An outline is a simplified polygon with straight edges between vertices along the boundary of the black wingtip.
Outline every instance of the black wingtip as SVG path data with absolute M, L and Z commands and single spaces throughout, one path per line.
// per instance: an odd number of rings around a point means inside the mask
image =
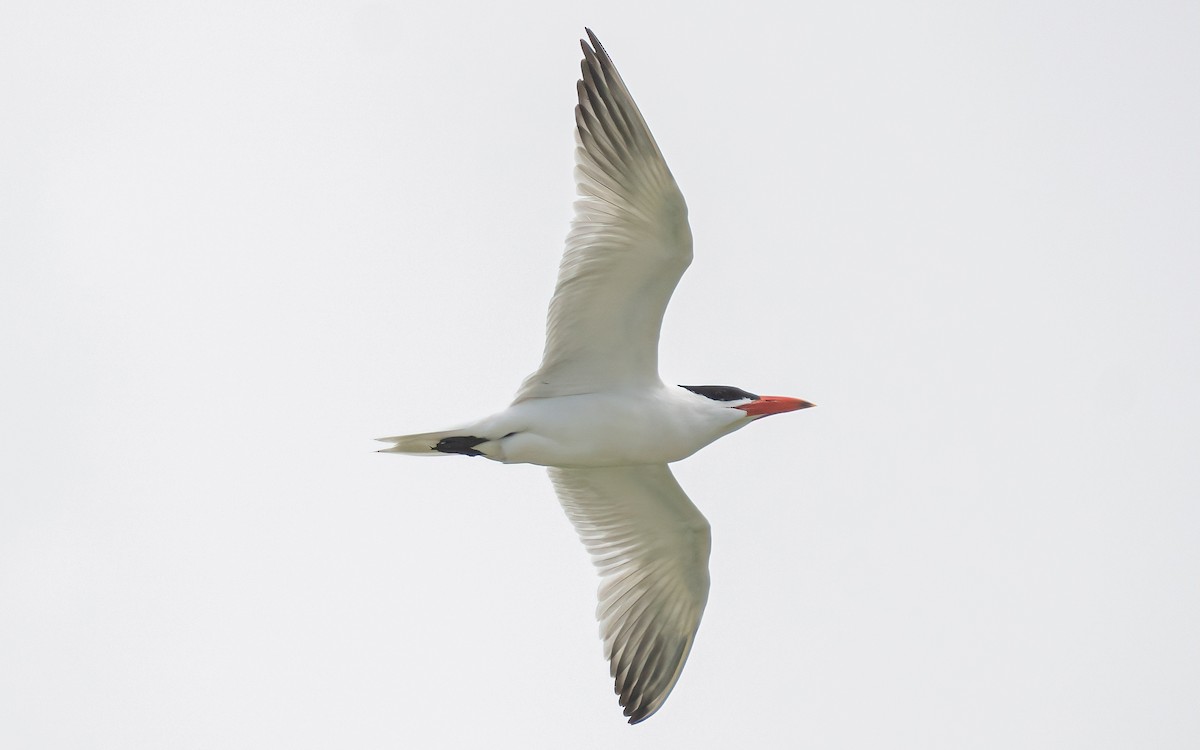
M 649 709 L 647 705 L 639 699 L 637 703 L 632 700 L 622 702 L 623 712 L 628 719 L 629 725 L 635 725 L 640 723 L 651 717 L 655 713 L 657 709 Z
M 589 27 L 585 27 L 585 31 L 591 43 L 591 47 L 600 59 L 607 59 L 608 57 L 606 51 L 598 38 Z M 584 43 L 582 39 L 580 43 Z

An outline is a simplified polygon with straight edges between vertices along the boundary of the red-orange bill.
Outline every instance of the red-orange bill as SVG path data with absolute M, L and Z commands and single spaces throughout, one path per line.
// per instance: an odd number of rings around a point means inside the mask
M 735 407 L 744 411 L 750 416 L 765 416 L 793 411 L 814 406 L 815 405 L 802 399 L 774 396 L 762 396 L 753 402 Z

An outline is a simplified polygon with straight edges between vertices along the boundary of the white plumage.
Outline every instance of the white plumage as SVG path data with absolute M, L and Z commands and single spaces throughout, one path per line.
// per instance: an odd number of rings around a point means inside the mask
M 692 240 L 684 199 L 635 103 L 598 40 L 588 32 L 596 50 L 583 43 L 583 77 L 577 84 L 575 174 L 579 196 L 548 315 L 546 347 L 541 367 L 527 378 L 517 393 L 517 401 L 614 389 L 647 388 L 660 383 L 657 364 L 659 330 L 670 297 L 692 259 Z
M 576 178 L 579 197 L 548 314 L 546 346 L 541 366 L 523 382 L 513 403 L 502 412 L 454 430 L 386 438 L 390 453 L 482 456 L 505 463 L 531 463 L 547 466 L 558 497 L 602 576 L 597 614 L 615 688 L 631 724 L 645 719 L 660 708 L 677 681 L 693 643 L 708 596 L 709 524 L 673 477 L 668 465 L 761 417 L 812 406 L 801 399 L 757 395 L 728 386 L 667 386 L 659 377 L 657 363 L 659 330 L 668 301 L 693 255 L 685 201 L 632 97 L 596 36 L 587 29 L 576 113 Z

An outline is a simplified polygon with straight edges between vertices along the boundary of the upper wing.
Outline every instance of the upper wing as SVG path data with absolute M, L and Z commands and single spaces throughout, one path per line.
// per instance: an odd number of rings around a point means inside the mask
M 576 110 L 576 182 L 579 196 L 548 315 L 546 348 L 540 369 L 525 379 L 515 400 L 592 392 L 610 387 L 652 385 L 658 382 L 657 353 L 660 326 L 669 299 L 692 257 L 692 241 L 684 199 L 633 99 L 598 39 L 588 30 L 591 46 L 581 41 L 584 56 Z
M 709 523 L 681 489 L 666 464 L 595 468 L 549 468 L 558 497 L 602 575 L 597 614 L 615 688 L 631 724 L 640 722 L 659 709 L 679 678 L 697 631 L 709 590 L 708 561 L 711 543 Z

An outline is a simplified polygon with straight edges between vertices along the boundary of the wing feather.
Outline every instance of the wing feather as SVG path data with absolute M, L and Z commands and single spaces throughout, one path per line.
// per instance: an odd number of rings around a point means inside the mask
M 679 486 L 666 464 L 595 468 L 549 468 L 549 473 L 561 503 L 593 559 L 601 578 L 597 611 L 604 648 L 619 699 L 631 723 L 641 722 L 659 709 L 678 680 L 694 640 L 707 599 L 709 586 L 708 563 L 711 540 L 708 522 Z
M 579 394 L 614 388 L 652 386 L 659 382 L 657 364 L 659 332 L 668 301 L 692 258 L 692 242 L 685 201 L 647 125 L 612 62 L 591 30 L 583 43 L 582 78 L 577 84 L 575 173 L 578 198 L 547 320 L 546 346 L 541 367 L 524 381 L 514 400 Z

